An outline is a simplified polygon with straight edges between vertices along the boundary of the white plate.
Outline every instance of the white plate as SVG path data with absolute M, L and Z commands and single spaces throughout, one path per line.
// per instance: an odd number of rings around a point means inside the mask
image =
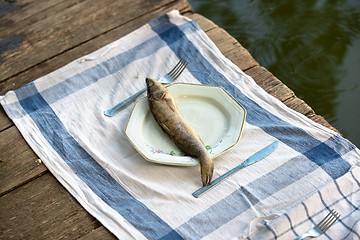
M 246 115 L 246 109 L 222 88 L 208 85 L 188 84 L 177 83 L 167 86 L 168 90 L 175 100 L 179 111 L 182 117 L 197 131 L 213 159 L 231 148 L 239 141 Z M 191 166 L 199 164 L 197 160 L 188 156 L 184 156 L 167 135 L 162 130 L 155 120 L 149 109 L 147 97 L 139 100 L 135 105 L 132 112 L 125 130 L 126 135 L 132 144 L 146 160 L 157 163 L 172 165 Z

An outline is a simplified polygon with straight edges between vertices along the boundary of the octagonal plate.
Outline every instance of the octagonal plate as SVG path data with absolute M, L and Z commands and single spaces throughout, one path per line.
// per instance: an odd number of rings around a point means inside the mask
M 246 114 L 246 109 L 221 87 L 206 85 L 176 83 L 168 86 L 167 88 L 169 92 L 173 97 L 183 118 L 193 127 L 200 136 L 213 159 L 214 158 L 225 152 L 238 143 L 242 132 Z M 198 165 L 197 160 L 183 154 L 162 130 L 155 120 L 149 109 L 147 97 L 144 97 L 137 102 L 134 107 L 125 130 L 125 133 L 131 143 L 144 158 L 149 161 L 161 164 L 188 166 Z

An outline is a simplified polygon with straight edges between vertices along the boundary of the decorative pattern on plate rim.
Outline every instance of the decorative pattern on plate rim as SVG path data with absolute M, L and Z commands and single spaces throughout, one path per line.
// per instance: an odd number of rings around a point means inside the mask
M 165 154 L 173 156 L 187 156 L 182 153 L 181 155 L 175 154 L 177 153 L 173 150 L 172 150 L 169 152 L 164 152 L 163 150 L 156 148 L 153 147 L 146 143 L 145 144 L 148 148 L 151 153 L 156 154 Z M 206 145 L 205 147 L 209 153 L 210 155 L 214 155 L 213 150 L 216 149 L 217 146 L 221 144 L 223 140 L 220 140 L 219 143 L 212 147 L 210 145 Z

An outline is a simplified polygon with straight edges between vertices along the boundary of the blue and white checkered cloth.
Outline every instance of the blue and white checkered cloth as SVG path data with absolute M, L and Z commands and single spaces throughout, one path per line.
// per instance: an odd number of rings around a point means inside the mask
M 104 226 L 121 239 L 227 239 L 231 238 L 266 239 L 288 239 L 305 231 L 333 208 L 343 216 L 323 237 L 327 239 L 359 239 L 360 171 L 360 151 L 351 143 L 334 132 L 314 122 L 292 110 L 260 88 L 254 81 L 223 55 L 195 22 L 173 11 L 152 21 L 126 36 L 35 81 L 5 95 L 0 102 L 28 143 L 51 172 L 88 212 L 98 219 Z M 199 167 L 179 167 L 160 165 L 145 161 L 125 137 L 124 130 L 130 115 L 131 106 L 112 118 L 104 117 L 102 112 L 145 86 L 145 77 L 157 78 L 163 75 L 177 63 L 181 57 L 190 63 L 177 81 L 182 82 L 217 85 L 223 87 L 247 109 L 247 116 L 240 142 L 233 148 L 215 159 L 214 179 L 237 165 L 252 154 L 275 140 L 280 142 L 278 149 L 265 159 L 240 171 L 216 188 L 196 200 L 191 193 L 201 187 Z

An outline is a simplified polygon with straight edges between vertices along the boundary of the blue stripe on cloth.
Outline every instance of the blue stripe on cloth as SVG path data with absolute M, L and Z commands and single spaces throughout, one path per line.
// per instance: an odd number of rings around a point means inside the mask
M 201 53 L 186 36 L 183 31 L 197 31 L 198 25 L 190 23 L 179 27 L 173 24 L 165 17 L 162 23 L 174 26 L 167 31 L 158 33 L 159 35 L 179 58 L 184 58 L 189 62 L 187 69 L 197 80 L 204 84 L 209 84 L 221 86 L 225 89 L 248 109 L 247 114 L 247 122 L 260 128 L 302 154 L 324 170 L 330 176 L 335 179 L 343 175 L 350 169 L 351 165 L 346 161 L 342 159 L 340 155 L 325 143 L 318 140 L 307 133 L 302 129 L 287 123 L 261 107 L 255 102 L 241 93 L 239 89 L 235 87 L 218 71 L 207 61 Z M 280 179 L 268 174 L 257 181 L 251 183 L 252 189 L 256 189 L 266 183 L 268 188 L 258 196 L 254 197 L 246 192 L 238 190 L 209 208 L 195 216 L 178 228 L 179 233 L 191 229 L 198 229 L 191 237 L 200 238 L 205 236 L 239 215 L 250 207 L 238 204 L 252 199 L 253 204 L 269 196 L 308 174 L 309 171 L 300 172 L 290 178 L 281 178 L 280 184 L 273 184 L 275 179 Z M 203 219 L 217 219 L 207 224 L 207 228 L 202 228 Z M 158 31 L 163 27 L 160 25 L 152 26 L 153 31 Z M 341 144 L 346 145 L 352 145 L 342 139 Z M 282 167 L 286 168 L 292 167 L 290 163 Z M 170 237 L 166 236 L 162 239 L 170 239 Z M 234 210 L 231 206 L 237 206 Z M 218 214 L 221 208 L 222 214 Z M 244 200 L 244 195 L 247 195 Z
M 229 219 L 233 219 L 251 207 L 251 203 L 247 200 L 247 196 L 241 191 L 237 190 L 219 202 L 214 204 L 201 213 L 196 215 L 178 228 L 178 232 L 183 233 L 185 239 L 200 239 L 219 228 L 223 224 L 227 223 Z M 170 233 L 162 238 L 160 239 L 164 240 L 171 240 L 171 233 Z
M 26 112 L 27 111 L 32 119 L 48 142 L 59 155 L 64 160 L 77 176 L 89 186 L 93 192 L 103 200 L 107 204 L 118 212 L 147 238 L 152 239 L 157 239 L 170 232 L 173 239 L 183 239 L 170 226 L 141 202 L 131 195 L 117 182 L 81 147 L 65 128 L 62 122 L 48 104 L 43 98 L 39 92 L 19 102 Z M 37 91 L 34 84 L 30 84 L 26 87 L 33 93 Z

